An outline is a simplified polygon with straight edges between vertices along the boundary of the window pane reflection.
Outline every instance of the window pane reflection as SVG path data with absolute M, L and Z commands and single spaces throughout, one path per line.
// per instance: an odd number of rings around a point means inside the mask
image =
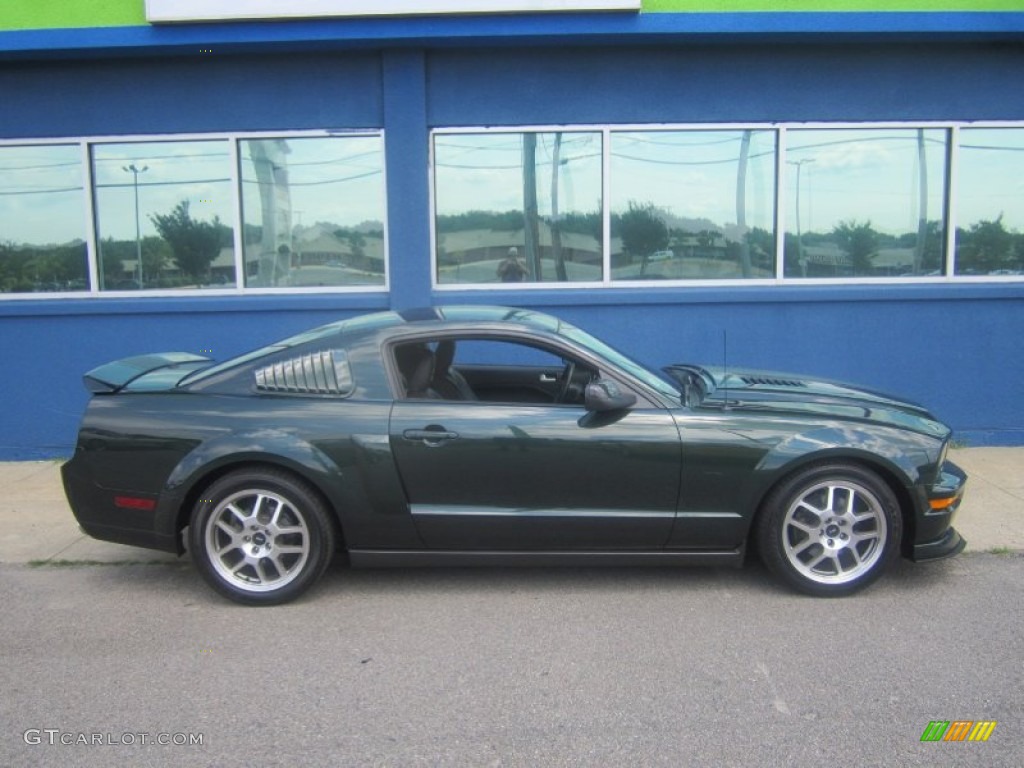
M 787 133 L 785 268 L 786 277 L 876 277 L 941 275 L 943 270 L 944 206 L 947 131 L 943 129 L 828 129 L 824 130 L 792 130 Z
M 87 260 L 81 152 L 77 146 L 0 146 L 0 293 L 87 291 Z
M 227 140 L 107 144 L 92 147 L 100 284 L 101 290 L 184 289 L 229 287 L 235 284 L 233 252 L 232 199 L 229 146 Z
M 1024 158 L 1024 129 L 962 129 L 960 133 L 956 241 L 956 273 L 963 275 L 1024 275 Z
M 384 194 L 382 141 L 379 136 L 349 137 L 254 139 L 240 142 L 246 285 L 253 287 L 378 286 L 385 283 Z
M 601 281 L 602 277 L 602 141 L 600 132 L 559 132 L 455 135 L 436 135 L 434 147 L 437 277 L 438 283 L 557 282 Z
M 658 279 L 721 279 L 774 277 L 775 131 L 731 130 L 721 131 L 625 132 L 612 134 L 611 159 L 611 243 L 612 277 L 617 280 Z

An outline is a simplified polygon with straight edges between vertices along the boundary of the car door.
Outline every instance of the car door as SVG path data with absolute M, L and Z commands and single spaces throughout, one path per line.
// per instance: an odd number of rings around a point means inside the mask
M 504 340 L 492 346 L 493 360 L 478 355 L 462 365 L 473 381 L 490 381 L 489 397 L 504 389 L 506 400 L 444 400 L 425 398 L 399 399 L 392 408 L 389 438 L 417 529 L 429 549 L 521 551 L 656 550 L 664 546 L 671 530 L 679 492 L 680 442 L 676 425 L 667 410 L 640 402 L 631 410 L 610 414 L 588 413 L 581 402 L 557 402 L 563 387 L 550 379 L 554 372 L 565 370 L 562 349 L 543 349 Z M 583 400 L 574 393 L 575 377 L 564 400 Z M 508 387 L 495 386 L 504 370 Z M 609 372 L 590 370 L 587 375 L 610 376 Z M 551 391 L 547 403 L 537 394 Z

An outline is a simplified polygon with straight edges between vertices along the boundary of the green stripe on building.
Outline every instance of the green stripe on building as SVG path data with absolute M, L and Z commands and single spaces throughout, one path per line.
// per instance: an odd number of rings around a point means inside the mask
M 0 30 L 127 26 L 146 25 L 144 0 L 1 0 L 0 5 Z

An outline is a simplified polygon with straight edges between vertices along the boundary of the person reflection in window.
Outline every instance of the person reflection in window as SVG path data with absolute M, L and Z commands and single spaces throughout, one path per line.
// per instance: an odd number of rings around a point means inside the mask
M 502 282 L 522 282 L 528 273 L 526 268 L 518 258 L 518 249 L 515 247 L 509 247 L 508 254 L 499 264 L 497 268 L 497 275 Z

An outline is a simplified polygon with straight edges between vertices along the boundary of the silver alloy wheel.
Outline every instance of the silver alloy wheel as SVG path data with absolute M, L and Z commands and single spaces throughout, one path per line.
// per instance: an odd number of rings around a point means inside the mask
M 269 592 L 286 586 L 300 575 L 310 554 L 310 530 L 304 517 L 286 497 L 271 491 L 253 488 L 239 491 L 224 498 L 207 518 L 204 534 L 207 557 L 215 572 L 226 582 L 235 588 L 247 592 Z
M 871 569 L 884 554 L 888 529 L 882 503 L 874 493 L 864 486 L 847 480 L 833 480 L 818 483 L 810 487 L 792 503 L 786 513 L 783 524 L 782 539 L 785 555 L 792 567 L 805 577 L 820 584 L 845 584 L 853 581 Z

